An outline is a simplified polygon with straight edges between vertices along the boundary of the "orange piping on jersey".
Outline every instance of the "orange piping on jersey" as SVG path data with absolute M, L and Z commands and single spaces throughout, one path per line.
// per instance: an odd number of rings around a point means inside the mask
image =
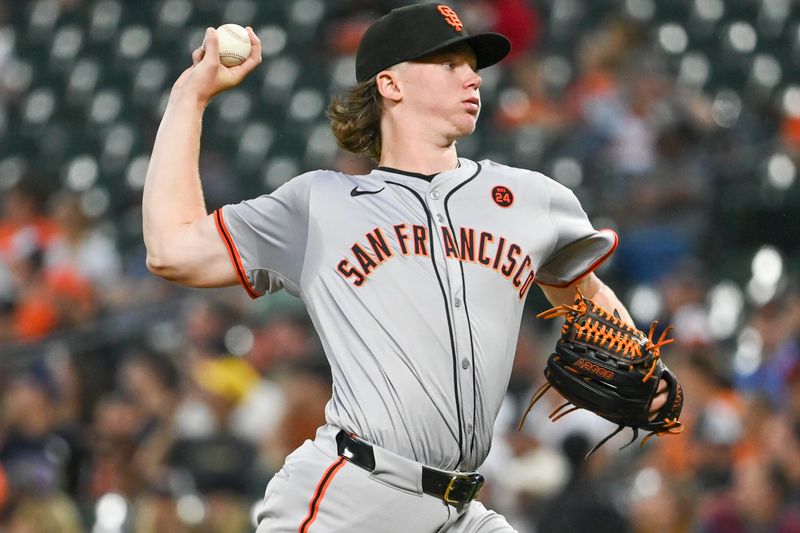
M 611 255 L 616 249 L 618 245 L 618 236 L 615 231 L 606 228 L 599 231 L 608 231 L 612 233 L 614 237 L 614 242 L 608 252 L 593 262 L 583 273 L 572 279 L 562 284 L 548 284 L 537 280 L 537 284 L 559 288 L 567 287 L 579 281 L 591 273 Z
M 223 218 L 221 209 L 217 209 L 214 213 L 215 224 L 222 239 L 225 244 L 232 262 L 238 275 L 241 284 L 252 299 L 258 298 L 259 296 L 250 284 L 243 266 L 240 255 L 236 246 L 228 231 Z
M 344 466 L 346 459 L 340 456 L 325 472 L 319 482 L 309 505 L 309 513 L 302 523 L 299 529 L 299 533 L 307 533 L 310 527 L 316 519 L 318 514 L 319 508 L 326 492 L 337 472 Z

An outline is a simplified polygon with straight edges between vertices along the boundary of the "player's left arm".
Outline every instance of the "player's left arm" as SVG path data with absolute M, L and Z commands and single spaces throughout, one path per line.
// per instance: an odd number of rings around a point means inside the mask
M 544 285 L 540 285 L 546 298 L 555 306 L 572 304 L 575 298 L 576 288 L 580 290 L 583 295 L 609 310 L 617 310 L 621 319 L 631 325 L 635 325 L 633 320 L 630 314 L 612 289 L 601 280 L 598 276 L 591 272 L 576 282 L 565 287 L 556 287 Z
M 540 285 L 545 296 L 554 306 L 573 304 L 577 287 L 583 295 L 592 300 L 607 310 L 617 310 L 621 319 L 631 325 L 635 325 L 631 315 L 616 295 L 614 291 L 592 272 L 578 281 L 565 287 L 557 287 Z M 650 413 L 656 414 L 666 401 L 668 396 L 668 383 L 661 378 L 657 394 L 651 404 Z

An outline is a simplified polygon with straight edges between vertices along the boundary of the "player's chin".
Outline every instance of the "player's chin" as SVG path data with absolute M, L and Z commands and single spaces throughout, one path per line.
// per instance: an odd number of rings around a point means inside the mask
M 465 114 L 467 115 L 456 122 L 455 127 L 458 136 L 461 137 L 467 136 L 471 134 L 475 131 L 477 124 L 477 114 L 474 115 L 470 114 Z

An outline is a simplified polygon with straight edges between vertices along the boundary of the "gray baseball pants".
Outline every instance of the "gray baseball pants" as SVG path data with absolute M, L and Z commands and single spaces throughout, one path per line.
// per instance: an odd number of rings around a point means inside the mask
M 319 428 L 314 442 L 309 440 L 288 456 L 283 467 L 268 484 L 265 496 L 257 513 L 258 527 L 255 533 L 331 533 L 335 532 L 404 533 L 487 533 L 515 531 L 501 515 L 486 509 L 478 500 L 456 507 L 423 492 L 421 488 L 421 465 L 415 462 L 374 446 L 375 468 L 371 473 L 338 455 L 336 439 L 339 428 L 326 425 Z

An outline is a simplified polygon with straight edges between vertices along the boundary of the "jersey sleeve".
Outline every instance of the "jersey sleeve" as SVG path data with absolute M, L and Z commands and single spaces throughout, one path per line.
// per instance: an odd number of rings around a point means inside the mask
M 593 227 L 578 200 L 569 189 L 554 181 L 547 179 L 547 189 L 549 196 L 549 216 L 556 235 L 551 251 L 543 260 L 536 275 L 536 279 L 539 284 L 560 287 L 570 285 L 590 273 L 611 255 L 616 248 L 618 240 L 617 235 L 612 229 L 597 230 Z
M 297 296 L 301 293 L 300 282 L 305 256 L 309 223 L 308 215 L 311 186 L 310 175 L 303 175 L 290 180 L 272 193 L 236 204 L 226 205 L 215 212 L 214 216 L 218 231 L 227 248 L 241 283 L 252 299 L 284 288 L 290 293 Z

